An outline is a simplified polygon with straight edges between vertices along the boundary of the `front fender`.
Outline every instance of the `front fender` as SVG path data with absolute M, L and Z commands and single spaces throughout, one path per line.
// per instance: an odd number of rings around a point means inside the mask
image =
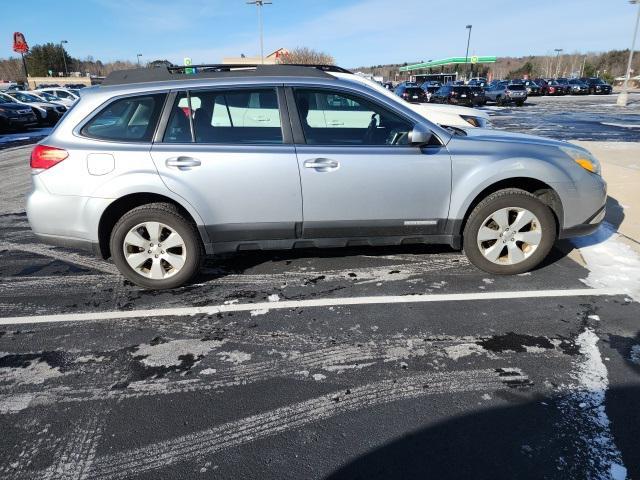
M 516 185 L 518 181 L 535 180 L 541 182 L 549 186 L 557 194 L 562 207 L 568 203 L 577 196 L 576 187 L 571 177 L 561 168 L 551 162 L 542 161 L 536 158 L 524 157 L 503 158 L 498 160 L 492 159 L 481 160 L 477 158 L 466 158 L 454 157 L 456 161 L 452 168 L 452 192 L 449 217 L 455 224 L 460 225 L 473 203 L 483 191 L 496 184 L 513 180 Z M 562 225 L 565 221 L 564 212 L 559 220 Z

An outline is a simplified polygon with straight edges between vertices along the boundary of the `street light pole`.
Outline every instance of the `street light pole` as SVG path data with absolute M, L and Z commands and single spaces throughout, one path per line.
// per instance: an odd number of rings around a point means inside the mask
M 557 48 L 553 50 L 555 50 L 557 58 L 557 63 L 556 67 L 555 76 L 557 79 L 559 72 L 560 65 L 559 54 L 564 50 L 562 49 L 557 49 Z
M 139 53 L 135 56 L 137 56 L 137 65 L 139 69 L 140 66 L 140 58 L 142 55 L 143 54 Z
M 472 25 L 466 25 L 466 29 L 468 29 L 468 38 L 466 51 L 465 58 L 465 74 L 468 74 L 468 65 L 467 67 L 468 61 L 468 57 L 470 42 L 470 38 L 472 29 Z
M 65 76 L 68 76 L 66 60 L 66 56 L 63 44 L 68 44 L 68 41 L 66 40 L 61 40 L 60 44 L 61 48 L 62 56 L 63 56 L 64 70 Z
M 261 64 L 264 64 L 264 60 L 263 37 L 263 29 L 262 10 L 263 5 L 269 5 L 273 3 L 271 1 L 259 0 L 252 1 L 246 2 L 247 4 L 254 5 L 258 8 L 259 23 L 260 37 L 260 54 Z
M 617 99 L 617 106 L 626 106 L 628 101 L 628 81 L 630 77 L 631 73 L 631 69 L 635 45 L 637 35 L 638 31 L 638 27 L 640 23 L 640 0 L 630 0 L 631 4 L 638 4 L 638 12 L 634 31 L 633 38 L 628 61 L 625 77 L 623 85 L 622 90 Z

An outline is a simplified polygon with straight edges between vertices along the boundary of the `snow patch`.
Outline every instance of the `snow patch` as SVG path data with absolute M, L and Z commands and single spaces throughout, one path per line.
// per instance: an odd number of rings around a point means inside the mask
M 312 378 L 317 381 L 321 381 L 327 378 L 325 377 L 327 376 L 317 373 L 319 374 L 316 374 L 312 375 Z
M 273 294 L 268 296 L 268 301 L 271 302 L 279 302 L 280 300 L 280 299 L 279 295 L 275 294 Z
M 211 375 L 216 373 L 217 371 L 217 369 L 211 368 L 205 368 L 207 369 L 203 369 L 200 373 L 202 375 Z
M 263 315 L 269 312 L 269 310 L 268 308 L 264 308 L 262 309 L 258 309 L 250 311 L 251 318 L 252 317 L 262 315 Z
M 149 367 L 178 366 L 182 364 L 184 355 L 192 355 L 197 359 L 207 354 L 213 349 L 217 348 L 223 344 L 224 340 L 220 341 L 216 340 L 203 341 L 194 339 L 185 339 L 183 340 L 175 340 L 162 343 L 152 344 L 144 344 L 140 345 L 134 354 L 136 357 L 140 356 L 145 358 L 140 359 L 141 363 Z
M 220 356 L 221 360 L 232 363 L 236 364 L 240 364 L 250 360 L 252 358 L 251 354 L 237 350 L 232 351 L 224 352 L 218 352 L 217 355 Z
M 476 344 L 472 343 L 463 343 L 461 344 L 449 346 L 444 349 L 447 356 L 453 360 L 457 360 L 464 357 L 472 355 L 483 354 L 487 351 L 482 347 Z
M 599 339 L 592 329 L 588 328 L 576 338 L 576 344 L 579 348 L 582 359 L 577 362 L 571 375 L 574 381 L 570 388 L 569 393 L 559 406 L 565 415 L 566 429 L 576 429 L 578 440 L 575 445 L 581 458 L 587 458 L 589 462 L 581 462 L 588 470 L 586 477 L 601 479 L 613 478 L 617 480 L 626 478 L 627 471 L 623 464 L 621 453 L 615 444 L 610 427 L 610 422 L 605 409 L 605 396 L 609 385 L 608 372 L 597 345 Z
M 622 294 L 627 294 L 636 301 L 640 301 L 640 256 L 629 246 L 619 240 L 614 227 L 607 223 L 603 223 L 599 229 L 592 235 L 585 237 L 573 239 L 573 243 L 579 248 L 582 255 L 590 272 L 587 278 L 581 280 L 587 285 L 594 288 L 609 288 L 618 290 Z
M 0 384 L 7 383 L 15 386 L 24 385 L 39 385 L 50 379 L 59 377 L 64 375 L 58 367 L 52 367 L 44 360 L 34 359 L 26 367 L 8 367 L 0 368 Z

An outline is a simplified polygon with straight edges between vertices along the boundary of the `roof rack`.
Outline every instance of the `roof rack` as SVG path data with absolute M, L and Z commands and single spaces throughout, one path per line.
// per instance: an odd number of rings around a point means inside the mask
M 273 65 L 251 64 L 202 64 L 200 65 L 174 66 L 164 66 L 152 68 L 143 68 L 115 71 L 109 74 L 102 83 L 103 86 L 178 80 L 190 80 L 206 78 L 222 78 L 252 76 L 286 76 L 327 77 L 329 72 L 353 73 L 339 66 L 329 65 L 277 64 Z M 195 73 L 185 73 L 186 69 L 195 69 Z

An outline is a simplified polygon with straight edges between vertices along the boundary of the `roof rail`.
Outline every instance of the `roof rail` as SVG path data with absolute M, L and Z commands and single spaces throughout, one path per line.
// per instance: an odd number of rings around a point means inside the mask
M 104 86 L 163 81 L 186 80 L 191 80 L 203 78 L 222 78 L 252 76 L 298 76 L 327 77 L 329 72 L 353 73 L 339 66 L 329 65 L 277 64 L 273 65 L 251 64 L 203 64 L 201 65 L 173 66 L 164 66 L 152 68 L 142 68 L 126 70 L 120 70 L 112 72 L 106 77 L 102 84 Z M 185 69 L 194 69 L 195 73 L 185 73 Z

